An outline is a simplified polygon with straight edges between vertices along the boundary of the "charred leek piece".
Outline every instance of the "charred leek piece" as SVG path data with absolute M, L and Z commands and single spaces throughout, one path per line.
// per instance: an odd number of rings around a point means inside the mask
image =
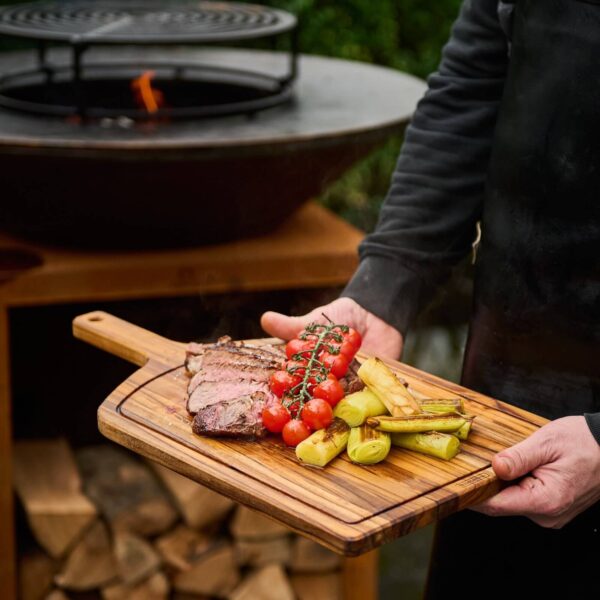
M 469 415 L 464 415 L 466 421 L 464 425 L 453 434 L 462 440 L 466 440 L 470 432 L 474 417 Z
M 347 452 L 350 459 L 355 463 L 366 465 L 375 464 L 384 460 L 387 456 L 391 447 L 391 440 L 389 434 L 374 429 L 366 425 L 362 425 L 351 429 L 348 441 Z
M 341 418 L 351 427 L 356 427 L 363 424 L 368 417 L 372 417 L 387 414 L 387 408 L 372 391 L 366 389 L 353 393 L 347 396 L 338 403 L 334 410 L 334 416 Z
M 357 373 L 360 378 L 367 386 L 382 401 L 392 416 L 412 415 L 422 412 L 420 406 L 406 386 L 405 382 L 401 381 L 394 373 L 384 362 L 377 358 L 369 358 L 362 364 Z
M 443 414 L 455 412 L 460 413 L 464 411 L 464 405 L 462 399 L 457 398 L 455 399 L 430 399 L 420 400 L 420 407 L 426 412 Z
M 460 448 L 460 443 L 458 439 L 455 435 L 441 433 L 434 431 L 423 433 L 397 433 L 391 434 L 391 440 L 393 445 L 447 460 L 449 460 L 457 454 Z
M 312 466 L 324 467 L 329 462 L 346 448 L 350 432 L 350 428 L 343 419 L 335 418 L 328 428 L 316 431 L 306 439 L 297 445 L 296 450 L 296 455 L 299 461 L 305 464 Z
M 413 415 L 401 417 L 390 417 L 382 416 L 367 418 L 367 424 L 381 431 L 392 433 L 415 433 L 432 431 L 449 432 L 453 432 L 457 431 L 464 425 L 466 421 L 465 417 L 456 413 L 444 414 L 429 414 L 423 413 L 418 415 Z

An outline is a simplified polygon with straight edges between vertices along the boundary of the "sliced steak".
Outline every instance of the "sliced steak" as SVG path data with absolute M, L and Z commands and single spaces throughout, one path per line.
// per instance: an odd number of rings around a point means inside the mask
M 199 410 L 194 418 L 192 426 L 194 433 L 202 435 L 258 438 L 266 436 L 266 430 L 263 425 L 261 415 L 263 409 L 269 400 L 268 396 L 261 392 L 254 392 L 253 394 L 241 396 L 209 405 Z
M 188 386 L 187 410 L 195 416 L 192 426 L 194 433 L 215 436 L 248 437 L 262 437 L 267 433 L 262 424 L 261 414 L 265 403 L 278 400 L 269 389 L 268 381 L 273 372 L 281 368 L 285 359 L 285 351 L 275 346 L 255 346 L 232 341 L 228 336 L 220 339 L 216 344 L 189 344 L 187 349 L 186 366 L 189 373 L 193 375 Z
M 271 394 L 268 385 L 268 379 L 261 381 L 239 380 L 224 379 L 219 381 L 202 381 L 188 396 L 187 404 L 186 408 L 190 414 L 194 414 L 205 407 L 222 402 L 231 400 L 243 396 L 249 396 L 256 392 L 262 392 L 270 396 Z
M 197 373 L 204 367 L 214 366 L 218 368 L 229 362 L 237 364 L 243 363 L 247 365 L 264 366 L 267 362 L 269 367 L 279 368 L 285 357 L 285 352 L 282 348 L 270 345 L 260 346 L 245 345 L 240 342 L 233 342 L 230 337 L 222 338 L 215 344 L 202 344 L 192 343 L 188 345 L 186 356 L 186 368 L 191 373 Z

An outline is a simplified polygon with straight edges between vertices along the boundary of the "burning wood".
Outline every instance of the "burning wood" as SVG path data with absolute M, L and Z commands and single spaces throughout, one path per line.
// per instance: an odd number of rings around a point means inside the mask
M 155 76 L 154 71 L 145 71 L 142 75 L 131 82 L 131 86 L 134 96 L 136 102 L 140 108 L 145 109 L 148 113 L 153 114 L 157 112 L 164 104 L 164 96 L 163 92 L 157 89 L 152 86 L 152 80 Z

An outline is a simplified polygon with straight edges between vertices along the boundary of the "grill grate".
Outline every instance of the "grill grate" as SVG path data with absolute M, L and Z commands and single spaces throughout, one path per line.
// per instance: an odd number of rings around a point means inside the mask
M 194 43 L 247 39 L 277 35 L 293 29 L 296 25 L 296 17 L 286 12 L 252 4 L 203 2 L 180 0 L 143 0 L 125 0 L 120 2 L 100 0 L 67 0 L 63 2 L 36 2 L 0 8 L 0 34 L 30 39 L 74 43 L 114 44 L 133 43 L 163 44 Z
M 205 117 L 255 112 L 289 101 L 297 74 L 297 20 L 291 13 L 258 5 L 190 0 L 66 0 L 61 2 L 43 1 L 0 7 L 0 35 L 33 40 L 38 46 L 37 67 L 0 75 L 0 107 L 56 116 L 105 117 L 127 116 L 136 119 L 167 117 Z M 149 45 L 230 43 L 260 38 L 270 38 L 275 49 L 278 37 L 289 35 L 288 72 L 280 75 L 230 67 L 194 63 L 181 58 L 169 61 L 164 65 L 148 65 L 142 60 L 136 65 L 113 64 L 111 75 L 103 86 L 100 71 L 110 70 L 111 65 L 94 65 L 82 60 L 88 48 L 99 45 Z M 187 98 L 204 98 L 204 103 L 187 105 L 167 106 L 151 113 L 123 104 L 116 106 L 103 100 L 109 87 L 116 91 L 112 95 L 117 97 L 129 87 L 123 71 L 142 68 L 147 69 L 161 68 L 160 82 L 171 89 L 185 87 Z M 49 60 L 49 46 L 65 44 L 71 48 L 71 63 L 58 65 Z M 209 99 L 215 97 L 206 86 L 219 90 L 224 99 L 215 103 Z

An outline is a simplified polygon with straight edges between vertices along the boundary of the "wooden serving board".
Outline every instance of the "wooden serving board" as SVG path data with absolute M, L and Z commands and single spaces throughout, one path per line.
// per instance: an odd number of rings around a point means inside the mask
M 254 442 L 203 437 L 193 434 L 191 420 L 185 409 L 185 398 L 188 379 L 184 365 L 186 344 L 169 340 L 103 312 L 93 312 L 75 318 L 73 326 L 76 337 L 141 366 L 104 401 L 98 412 L 99 429 L 109 438 L 250 507 L 260 511 L 341 554 L 357 555 L 457 511 L 479 502 L 497 492 L 501 485 L 489 464 L 495 453 L 520 441 L 546 423 L 545 419 L 394 361 L 385 361 L 407 381 L 417 395 L 434 398 L 463 397 L 468 412 L 477 415 L 468 442 L 463 442 L 461 452 L 450 462 L 393 447 L 386 461 L 372 467 L 352 464 L 344 453 L 322 470 L 299 465 L 293 450 L 274 437 Z M 257 345 L 274 340 L 253 340 Z

